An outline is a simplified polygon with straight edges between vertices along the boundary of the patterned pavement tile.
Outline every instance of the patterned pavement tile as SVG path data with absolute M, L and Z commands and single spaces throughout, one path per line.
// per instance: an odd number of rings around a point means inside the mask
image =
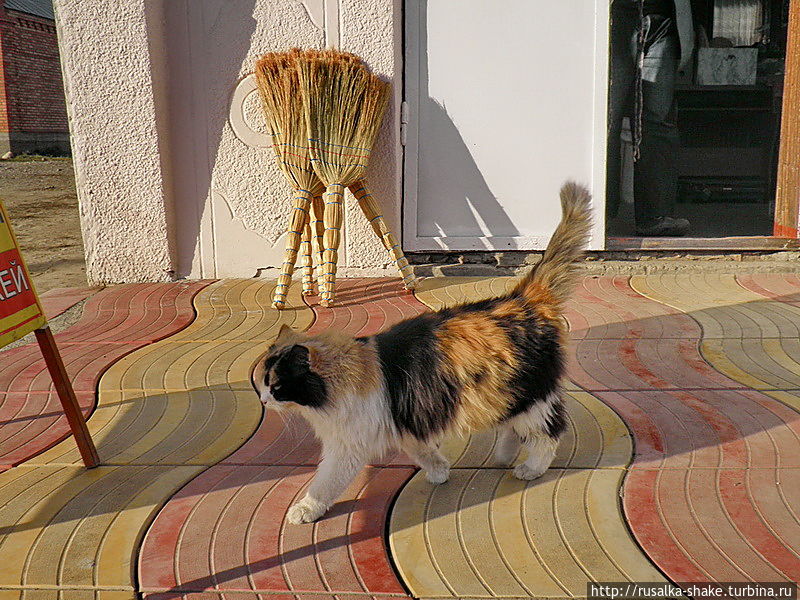
M 408 468 L 368 468 L 361 473 L 345 495 L 322 520 L 310 525 L 292 526 L 283 518 L 290 505 L 303 494 L 314 472 L 313 467 L 217 465 L 187 485 L 163 509 L 144 541 L 140 561 L 140 589 L 146 593 L 162 591 L 199 592 L 210 590 L 312 593 L 371 593 L 405 597 L 405 592 L 398 582 L 386 557 L 383 539 L 384 523 L 392 498 L 413 472 Z
M 18 465 L 59 442 L 70 433 L 59 398 L 55 392 L 33 392 L 27 393 L 13 392 L 0 395 L 0 409 L 3 415 L 3 420 L 0 426 L 0 464 Z M 88 417 L 95 405 L 95 392 L 76 392 L 76 397 L 85 417 Z
M 702 336 L 705 341 L 714 338 L 732 339 L 737 338 L 797 338 L 800 334 L 800 307 L 785 303 L 772 301 L 739 285 L 734 275 L 706 273 L 702 274 L 666 274 L 635 276 L 630 279 L 632 288 L 647 297 L 686 313 L 698 322 L 702 328 Z
M 651 565 L 631 538 L 621 514 L 618 492 L 624 472 L 620 469 L 552 469 L 533 483 L 516 480 L 507 469 L 460 469 L 452 469 L 450 482 L 434 487 L 417 474 L 399 495 L 391 516 L 390 544 L 398 569 L 415 597 L 576 597 L 586 596 L 586 581 L 663 581 L 661 574 Z
M 97 410 L 87 421 L 105 465 L 87 472 L 79 467 L 74 443 L 69 438 L 26 464 L 0 474 L 0 522 L 6 524 L 0 531 L 0 555 L 12 557 L 0 566 L 0 589 L 22 585 L 23 591 L 61 585 L 68 593 L 79 588 L 95 594 L 109 590 L 133 593 L 135 558 L 146 527 L 160 507 L 185 484 L 232 451 L 255 429 L 262 411 L 255 393 L 229 387 L 228 376 L 238 381 L 248 380 L 251 365 L 236 359 L 237 355 L 228 351 L 229 366 L 197 356 L 206 369 L 196 371 L 185 389 L 143 389 L 141 380 L 134 389 L 101 387 Z M 264 340 L 284 322 L 304 328 L 311 324 L 312 312 L 303 306 L 298 293 L 290 295 L 290 310 L 270 312 L 271 319 L 244 320 L 234 327 L 220 326 L 236 335 L 236 339 Z M 194 298 L 198 315 L 208 311 L 215 294 L 224 294 L 234 287 L 240 296 L 270 297 L 275 285 L 270 282 L 252 280 L 218 282 L 205 288 Z M 185 370 L 186 365 L 179 360 L 157 361 L 162 371 Z M 151 352 L 154 347 L 172 348 L 177 345 L 168 338 L 136 352 Z M 191 342 L 201 325 L 188 327 L 183 338 Z M 227 350 L 225 342 L 207 347 L 207 353 Z M 105 375 L 121 382 L 116 363 Z M 241 353 L 253 352 L 248 344 L 241 344 Z M 197 343 L 179 344 L 190 351 Z M 187 381 L 185 372 L 173 381 Z
M 407 597 L 394 574 L 382 539 L 388 510 L 394 496 L 414 472 L 404 456 L 387 457 L 381 465 L 366 468 L 341 501 L 317 524 L 297 527 L 285 522 L 285 512 L 303 494 L 319 460 L 319 445 L 305 420 L 292 414 L 266 411 L 257 430 L 241 448 L 193 481 L 167 503 L 151 527 L 142 548 L 139 570 L 142 591 L 154 599 L 166 592 L 192 594 L 217 591 L 280 594 L 284 592 L 298 593 L 298 597 L 346 597 L 348 593 Z M 332 327 L 354 335 L 368 335 L 426 310 L 394 280 L 386 279 L 341 279 L 334 308 L 320 308 L 313 297 L 306 299 L 317 317 L 308 331 L 313 334 Z M 256 398 L 249 380 L 231 379 L 236 384 L 246 385 L 248 397 Z M 254 360 L 267 349 L 262 343 Z M 132 372 L 135 368 L 122 364 L 121 368 Z M 234 335 L 227 328 L 223 335 Z
M 208 282 L 171 284 L 136 284 L 106 288 L 88 297 L 81 319 L 71 327 L 55 336 L 64 362 L 84 414 L 88 415 L 94 407 L 98 380 L 111 363 L 156 339 L 165 337 L 188 325 L 194 315 L 192 299 Z M 33 343 L 4 352 L 0 378 L 0 464 L 19 464 L 69 436 L 69 429 L 37 343 Z M 142 324 L 142 318 L 152 319 L 146 325 Z
M 70 288 L 55 288 L 39 295 L 41 304 L 47 318 L 52 319 L 62 314 L 75 305 L 101 290 L 101 287 L 74 287 Z
M 800 468 L 700 469 L 676 469 L 639 469 L 631 471 L 625 485 L 624 506 L 635 536 L 651 558 L 672 580 L 690 582 L 719 581 L 797 581 L 800 574 L 800 526 L 797 515 L 800 510 Z
M 646 297 L 686 313 L 703 327 L 700 348 L 704 359 L 717 371 L 744 385 L 745 389 L 720 389 L 713 377 L 697 388 L 599 392 L 595 395 L 620 414 L 634 433 L 636 456 L 623 488 L 624 510 L 636 540 L 664 573 L 674 581 L 757 581 L 798 580 L 800 573 L 797 480 L 800 470 L 800 398 L 795 390 L 778 388 L 796 388 L 797 308 L 745 289 L 732 275 L 667 275 L 632 277 L 631 286 Z
M 401 281 L 395 278 L 357 278 L 342 280 L 341 286 L 337 285 L 337 308 L 332 311 L 319 307 L 317 296 L 306 297 L 306 301 L 314 308 L 316 320 L 309 330 L 310 335 L 329 329 L 344 331 L 355 336 L 366 336 L 373 335 L 405 319 L 418 315 L 427 310 L 411 293 L 404 290 Z
M 737 282 L 746 289 L 770 299 L 795 305 L 800 307 L 800 275 L 793 273 L 782 273 L 778 274 L 762 273 L 755 273 L 753 274 L 741 274 L 736 276 Z

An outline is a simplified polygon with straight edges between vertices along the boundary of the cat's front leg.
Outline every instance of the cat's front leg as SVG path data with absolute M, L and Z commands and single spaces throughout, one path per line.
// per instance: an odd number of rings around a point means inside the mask
M 347 488 L 357 474 L 366 465 L 367 460 L 359 454 L 348 452 L 348 448 L 326 446 L 323 450 L 323 458 L 304 498 L 292 506 L 287 513 L 287 518 L 291 524 L 311 523 L 322 517 Z

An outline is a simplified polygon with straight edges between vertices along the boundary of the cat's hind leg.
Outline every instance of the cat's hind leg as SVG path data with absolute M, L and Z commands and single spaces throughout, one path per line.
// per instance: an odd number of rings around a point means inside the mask
M 402 443 L 402 448 L 417 465 L 425 471 L 427 480 L 432 483 L 437 484 L 443 483 L 447 481 L 449 477 L 450 466 L 448 461 L 439 451 L 435 445 L 418 440 L 416 438 L 408 437 Z
M 560 437 L 566 427 L 566 417 L 563 402 L 559 394 L 555 391 L 545 399 L 536 403 L 525 412 L 513 418 L 509 423 L 522 441 L 528 452 L 528 456 L 525 461 L 514 468 L 514 476 L 522 480 L 533 480 L 543 475 L 550 466 L 557 451 Z

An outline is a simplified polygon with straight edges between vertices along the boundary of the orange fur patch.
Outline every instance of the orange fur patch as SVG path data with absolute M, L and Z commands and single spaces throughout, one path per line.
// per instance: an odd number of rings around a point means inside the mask
M 517 367 L 517 358 L 508 336 L 487 312 L 458 315 L 443 323 L 436 334 L 440 349 L 444 356 L 442 368 L 461 385 L 460 403 L 454 419 L 453 427 L 463 433 L 496 425 L 507 413 L 512 397 L 506 385 Z

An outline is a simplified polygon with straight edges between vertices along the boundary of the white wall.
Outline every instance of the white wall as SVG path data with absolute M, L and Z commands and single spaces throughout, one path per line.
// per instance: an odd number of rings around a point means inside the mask
M 173 277 L 248 277 L 277 266 L 282 258 L 290 189 L 274 163 L 250 75 L 258 55 L 295 46 L 314 47 L 334 45 L 359 54 L 380 74 L 395 82 L 395 93 L 367 173 L 390 226 L 399 233 L 401 199 L 398 113 L 401 75 L 400 0 L 124 0 L 55 0 L 89 280 L 108 283 L 161 280 Z M 394 274 L 382 248 L 350 197 L 347 209 L 340 272 L 344 276 Z

